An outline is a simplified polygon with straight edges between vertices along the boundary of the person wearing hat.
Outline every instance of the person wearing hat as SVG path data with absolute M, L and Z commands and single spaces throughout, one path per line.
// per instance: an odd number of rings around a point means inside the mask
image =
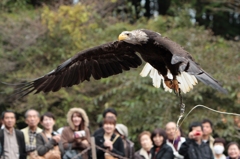
M 133 159 L 134 157 L 135 150 L 134 147 L 134 143 L 128 139 L 127 140 L 128 136 L 128 128 L 123 124 L 116 124 L 116 133 L 121 137 L 124 144 L 125 157 L 130 158 L 128 159 Z

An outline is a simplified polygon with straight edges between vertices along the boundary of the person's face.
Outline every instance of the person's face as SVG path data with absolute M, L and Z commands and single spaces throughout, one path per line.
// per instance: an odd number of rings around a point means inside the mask
M 38 124 L 40 120 L 37 112 L 33 110 L 32 110 L 27 113 L 27 117 L 25 121 L 27 123 L 29 127 L 37 127 Z
M 49 130 L 53 129 L 53 127 L 55 123 L 54 119 L 46 116 L 45 115 L 41 123 L 44 128 L 44 129 Z
M 238 158 L 240 154 L 239 149 L 237 145 L 233 144 L 234 145 L 229 146 L 228 151 L 228 155 L 232 158 Z
M 194 135 L 195 137 L 196 142 L 197 141 L 202 139 L 203 132 L 200 126 L 196 126 L 198 127 L 193 127 L 192 130 L 193 134 L 194 134 L 198 133 L 200 135 Z
M 157 135 L 153 137 L 153 141 L 156 146 L 161 146 L 163 144 L 163 140 L 164 140 L 163 136 L 160 136 L 158 133 Z
M 106 133 L 110 134 L 114 132 L 115 130 L 115 125 L 113 124 L 108 123 L 104 123 L 103 128 Z
M 8 129 L 13 128 L 16 122 L 16 119 L 14 113 L 10 112 L 7 112 L 7 114 L 6 112 L 2 121 L 6 128 Z
M 149 151 L 150 150 L 152 146 L 152 142 L 150 136 L 146 135 L 142 135 L 140 139 L 140 141 L 141 145 L 144 150 Z
M 213 150 L 215 154 L 219 154 L 218 155 L 223 153 L 224 149 L 224 144 L 222 143 L 215 143 L 213 146 Z
M 167 137 L 169 140 L 173 140 L 177 137 L 181 135 L 179 135 L 180 133 L 178 129 L 176 129 L 176 124 L 174 123 L 168 123 L 166 126 L 166 131 Z
M 72 121 L 74 126 L 76 127 L 80 126 L 80 125 L 82 121 L 82 119 L 78 113 L 74 113 L 72 116 Z
M 107 114 L 106 112 L 105 118 L 112 118 L 116 120 L 117 120 L 117 119 L 116 115 L 110 112 L 108 112 Z
M 203 128 L 203 134 L 206 135 L 210 135 L 212 133 L 212 129 L 210 123 L 207 122 L 202 124 Z

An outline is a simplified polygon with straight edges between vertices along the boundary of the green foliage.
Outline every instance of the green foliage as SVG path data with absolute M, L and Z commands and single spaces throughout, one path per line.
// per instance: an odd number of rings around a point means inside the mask
M 194 4 L 193 8 L 194 7 L 196 11 L 196 19 L 199 24 L 204 26 L 207 28 L 211 28 L 216 35 L 220 35 L 226 38 L 235 38 L 235 37 L 240 35 L 240 28 L 239 30 L 240 25 L 238 16 L 239 14 L 239 5 L 235 4 L 236 3 L 232 1 L 222 0 L 224 1 L 213 0 L 209 0 L 211 1 L 200 2 L 202 1 L 198 1 Z
M 177 16 L 160 16 L 154 19 L 149 20 L 142 18 L 133 25 L 123 22 L 111 23 L 106 19 L 101 19 L 92 11 L 90 14 L 88 7 L 80 4 L 75 6 L 62 6 L 57 10 L 53 11 L 47 7 L 41 8 L 40 13 L 32 11 L 27 11 L 25 17 L 12 19 L 12 15 L 7 14 L 3 17 L 0 17 L 0 31 L 0 82 L 17 83 L 39 77 L 55 68 L 61 63 L 74 55 L 78 51 L 110 41 L 116 40 L 118 35 L 125 30 L 132 30 L 140 28 L 150 29 L 160 33 L 179 43 L 192 54 L 195 60 L 200 63 L 203 68 L 221 82 L 229 91 L 229 95 L 224 95 L 217 92 L 211 88 L 200 83 L 195 87 L 193 91 L 183 96 L 187 112 L 197 104 L 202 104 L 214 109 L 222 111 L 238 112 L 240 104 L 239 88 L 240 56 L 239 54 L 240 46 L 239 42 L 228 41 L 218 36 L 213 36 L 212 32 L 191 23 L 186 10 L 181 10 Z M 97 127 L 97 123 L 102 120 L 101 115 L 103 110 L 107 107 L 114 107 L 118 112 L 118 122 L 128 125 L 131 139 L 136 141 L 138 133 L 144 130 L 152 130 L 156 127 L 163 127 L 169 121 L 177 121 L 179 114 L 178 97 L 172 93 L 165 92 L 161 89 L 157 89 L 152 86 L 152 82 L 150 78 L 141 78 L 139 74 L 143 66 L 122 74 L 96 81 L 91 78 L 91 82 L 85 82 L 77 86 L 70 88 L 63 88 L 59 91 L 54 93 L 31 95 L 17 101 L 13 96 L 9 96 L 13 93 L 13 87 L 1 84 L 0 87 L 1 96 L 0 103 L 1 111 L 7 109 L 13 109 L 20 114 L 33 107 L 42 113 L 49 111 L 53 112 L 57 117 L 56 127 L 60 127 L 66 124 L 66 115 L 68 110 L 73 107 L 83 107 L 89 116 L 92 132 Z M 199 107 L 197 107 L 185 120 L 182 125 L 183 130 L 187 130 L 189 122 L 206 118 L 211 119 L 214 123 L 216 135 L 222 136 L 229 140 L 236 140 L 239 138 L 231 134 L 236 134 L 235 124 L 231 116 L 221 115 Z M 18 121 L 19 128 L 24 120 L 21 117 Z
M 209 0 L 211 1 L 197 1 L 193 6 L 196 11 L 196 19 L 199 24 L 211 29 L 212 29 L 215 35 L 220 35 L 227 39 L 232 39 L 239 40 L 240 31 L 239 26 L 240 28 L 239 17 L 239 13 L 240 13 L 239 9 L 239 5 L 234 1 L 229 1 L 225 0 L 221 1 L 213 0 Z
M 29 4 L 29 1 L 31 0 L 1 0 L 0 2 L 0 6 L 1 10 L 0 12 L 5 11 L 10 13 L 13 12 L 17 12 L 23 10 L 31 9 L 32 8 Z
M 42 23 L 46 25 L 50 33 L 50 36 L 62 36 L 62 32 L 63 33 L 68 35 L 69 34 L 71 38 L 73 43 L 79 48 L 81 48 L 81 43 L 78 42 L 86 39 L 86 35 L 84 34 L 87 29 L 93 29 L 97 28 L 97 27 L 96 23 L 89 22 L 90 13 L 89 10 L 91 10 L 91 6 L 86 6 L 79 3 L 77 4 L 73 6 L 60 6 L 58 10 L 57 11 L 53 11 L 48 7 L 44 7 L 41 17 L 42 19 Z

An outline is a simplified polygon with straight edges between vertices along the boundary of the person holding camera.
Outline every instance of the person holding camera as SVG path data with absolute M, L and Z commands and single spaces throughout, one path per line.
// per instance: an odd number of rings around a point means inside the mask
M 214 159 L 214 157 L 211 149 L 209 145 L 209 144 L 206 143 L 202 141 L 203 132 L 203 128 L 201 123 L 199 122 L 192 122 L 189 127 L 189 132 L 188 137 L 185 142 L 181 145 L 179 152 L 183 157 L 184 155 L 184 159 Z
M 60 142 L 61 136 L 57 132 L 53 131 L 53 128 L 55 124 L 55 117 L 52 113 L 48 112 L 47 112 L 41 116 L 40 121 L 40 122 L 43 127 L 44 128 L 42 132 L 37 134 L 36 136 L 36 140 L 37 152 L 39 156 L 42 156 L 46 155 L 49 151 L 54 149 L 54 153 L 51 154 L 52 157 L 53 155 L 55 159 L 61 159 L 61 154 L 58 144 Z
M 68 111 L 67 116 L 67 121 L 69 125 L 63 129 L 61 139 L 62 137 L 62 142 L 65 152 L 69 150 L 76 150 L 77 152 L 77 154 L 88 148 L 90 145 L 90 132 L 88 127 L 89 125 L 89 121 L 88 117 L 86 113 L 83 109 L 79 108 L 72 108 Z M 81 155 L 82 159 L 88 159 L 88 153 L 85 153 Z M 72 152 L 74 151 L 70 151 L 68 152 Z

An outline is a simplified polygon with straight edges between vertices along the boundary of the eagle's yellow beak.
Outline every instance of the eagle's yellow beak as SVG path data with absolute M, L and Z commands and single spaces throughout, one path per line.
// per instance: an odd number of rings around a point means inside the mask
M 120 41 L 127 39 L 129 37 L 125 34 L 121 33 L 118 38 L 119 42 Z

